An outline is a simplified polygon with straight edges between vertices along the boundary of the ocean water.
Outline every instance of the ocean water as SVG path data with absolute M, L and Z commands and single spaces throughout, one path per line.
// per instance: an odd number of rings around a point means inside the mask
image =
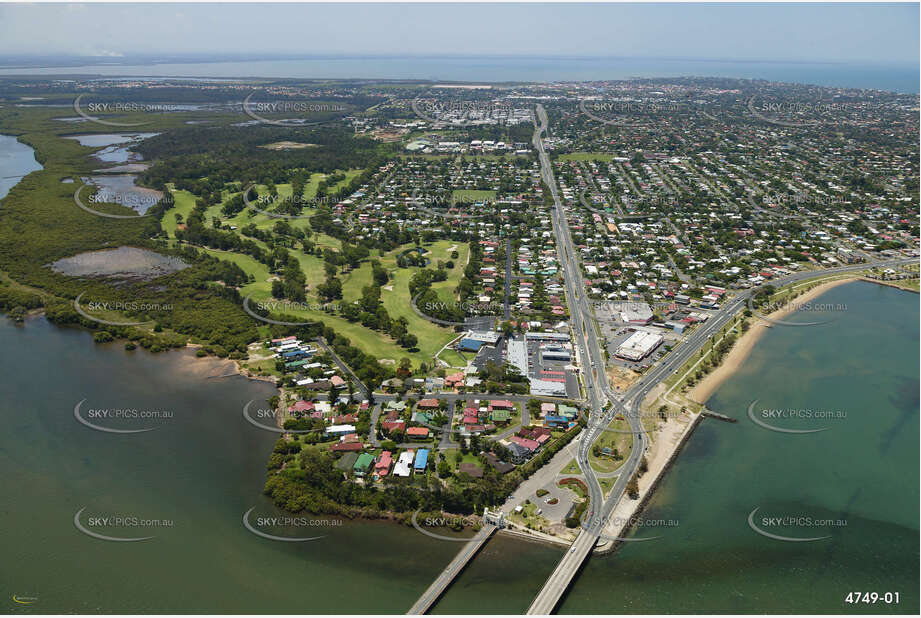
M 4 593 L 0 606 L 8 613 L 60 614 L 65 613 L 404 613 L 457 551 L 457 544 L 433 540 L 406 526 L 370 521 L 260 527 L 258 517 L 284 517 L 262 493 L 266 465 L 276 434 L 255 428 L 242 417 L 242 406 L 251 399 L 259 406 L 276 391 L 271 384 L 225 375 L 228 368 L 195 358 L 189 350 L 154 355 L 142 350 L 127 352 L 120 343 L 94 345 L 90 332 L 53 326 L 42 318 L 30 318 L 23 327 L 0 315 L 0 368 L 4 384 L 0 407 L 0 493 L 5 497 L 0 508 L 0 583 Z M 242 525 L 243 514 L 252 508 L 250 523 L 262 532 L 283 536 L 324 538 L 303 542 L 280 542 L 253 535 Z M 96 418 L 98 409 L 170 412 L 154 418 Z M 115 434 L 93 430 L 74 418 L 75 405 L 82 401 L 80 416 L 96 425 L 120 429 L 154 429 L 145 433 Z M 120 538 L 155 537 L 138 543 L 100 540 L 78 531 L 73 519 L 80 510 L 80 524 L 92 532 Z M 33 600 L 28 606 L 14 602 L 11 596 Z M 113 516 L 125 520 L 112 526 Z
M 691 76 L 759 79 L 837 87 L 862 88 L 911 93 L 919 93 L 919 65 L 812 62 L 764 62 L 696 59 L 657 59 L 606 57 L 521 57 L 481 56 L 457 57 L 390 57 L 386 56 L 346 57 L 333 56 L 286 60 L 271 60 L 150 64 L 121 64 L 108 59 L 105 63 L 60 67 L 0 67 L 0 75 L 79 75 L 148 77 L 267 78 L 292 78 L 421 79 L 484 82 L 532 82 L 612 80 L 636 77 L 672 77 Z
M 562 604 L 561 612 L 663 613 L 918 613 L 919 471 L 919 295 L 869 283 L 857 282 L 833 288 L 814 302 L 843 306 L 825 326 L 771 327 L 744 364 L 707 402 L 711 409 L 739 419 L 738 424 L 704 420 L 651 500 L 645 519 L 678 521 L 678 526 L 645 528 L 641 534 L 662 536 L 658 540 L 627 544 L 612 557 L 592 558 Z M 806 435 L 769 431 L 749 420 L 747 409 L 757 399 L 755 410 L 770 409 L 841 413 L 827 419 L 790 417 L 766 420 L 782 429 L 827 429 Z M 900 604 L 852 605 L 844 602 L 849 591 L 900 592 Z M 759 535 L 748 526 L 748 515 L 756 508 L 755 524 L 770 533 L 793 538 L 829 537 L 819 541 L 787 542 Z M 778 525 L 763 522 L 763 517 L 812 517 L 812 522 Z M 832 520 L 834 525 L 816 525 L 817 520 Z
M 859 281 L 834 288 L 815 301 L 847 307 L 828 316 L 830 324 L 812 327 L 774 327 L 762 338 L 743 367 L 718 389 L 707 406 L 740 420 L 735 424 L 706 419 L 697 429 L 657 489 L 642 517 L 646 524 L 633 532 L 633 538 L 659 537 L 643 542 L 625 543 L 615 554 L 590 557 L 557 609 L 560 614 L 787 613 L 918 613 L 919 429 L 919 295 Z M 562 555 L 558 548 L 527 544 L 527 548 L 509 552 L 506 539 L 491 541 L 449 589 L 432 613 L 483 613 L 485 602 L 498 613 L 523 613 Z M 754 398 L 762 408 L 847 412 L 844 418 L 771 420 L 779 427 L 803 429 L 829 427 L 827 431 L 799 435 L 771 432 L 750 421 L 746 411 Z M 846 594 L 853 591 L 900 594 L 900 603 L 847 604 Z M 829 537 L 818 541 L 790 542 L 761 536 L 748 526 L 748 515 L 756 508 L 755 524 L 773 535 L 804 538 Z M 763 517 L 812 518 L 780 526 L 763 523 Z M 789 320 L 816 321 L 813 316 L 793 316 Z

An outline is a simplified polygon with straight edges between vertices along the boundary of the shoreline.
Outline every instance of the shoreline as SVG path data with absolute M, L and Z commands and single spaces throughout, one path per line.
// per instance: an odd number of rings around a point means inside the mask
M 637 482 L 640 496 L 635 500 L 622 499 L 611 515 L 611 519 L 605 529 L 605 534 L 613 538 L 621 538 L 633 527 L 632 523 L 645 509 L 662 479 L 674 463 L 690 437 L 703 418 L 703 413 L 691 414 L 690 420 L 669 417 L 656 432 L 656 438 L 647 457 L 647 472 L 640 476 Z M 755 317 L 755 324 L 737 340 L 718 367 L 704 377 L 685 397 L 693 401 L 705 403 L 719 387 L 740 368 L 771 324 Z M 795 297 L 797 303 L 809 302 L 835 287 L 861 279 L 855 276 L 823 282 Z M 614 552 L 622 545 L 622 541 L 609 540 L 593 549 L 593 553 L 602 554 Z M 795 307 L 780 308 L 766 317 L 780 319 L 796 311 Z M 645 401 L 655 402 L 664 392 L 653 391 Z
M 261 376 L 253 373 L 247 369 L 244 369 L 241 365 L 243 361 L 234 359 L 218 357 L 210 354 L 205 356 L 196 356 L 197 359 L 209 359 L 231 363 L 233 364 L 234 369 L 233 373 L 223 374 L 225 375 L 207 376 L 212 379 L 230 377 L 234 375 L 240 375 L 248 379 L 259 381 L 268 382 L 277 385 L 277 379 L 271 376 Z M 187 343 L 183 349 L 199 349 L 205 347 L 201 344 L 191 343 Z
M 858 277 L 857 279 L 865 282 L 877 284 L 916 294 L 921 293 L 917 290 L 897 285 L 897 280 L 890 280 L 874 279 L 867 277 Z
M 744 362 L 750 355 L 756 344 L 772 325 L 765 321 L 753 316 L 753 322 L 748 331 L 741 335 L 719 365 L 699 382 L 691 388 L 687 395 L 687 399 L 704 404 L 723 383 L 742 366 Z M 856 276 L 823 282 L 795 297 L 795 301 L 799 304 L 810 302 L 835 287 L 858 280 Z M 791 314 L 797 310 L 795 306 L 778 309 L 765 317 L 778 320 Z
M 612 540 L 621 537 L 633 527 L 632 523 L 645 508 L 659 484 L 676 460 L 691 435 L 704 417 L 701 413 L 691 414 L 689 418 L 669 418 L 657 432 L 658 438 L 653 445 L 653 450 L 647 458 L 647 472 L 641 475 L 637 481 L 639 492 L 638 498 L 632 501 L 625 493 L 612 513 L 610 519 L 604 530 L 604 534 L 610 537 L 603 545 L 596 546 L 592 553 L 605 554 L 616 551 L 624 542 Z

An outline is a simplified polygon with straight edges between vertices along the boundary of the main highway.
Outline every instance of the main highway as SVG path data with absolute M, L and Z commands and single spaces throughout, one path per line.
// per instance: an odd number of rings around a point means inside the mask
M 624 414 L 634 434 L 634 444 L 611 493 L 612 497 L 621 495 L 641 460 L 647 441 L 638 415 L 627 409 L 611 394 L 605 372 L 605 359 L 601 349 L 589 300 L 586 295 L 578 258 L 574 249 L 565 209 L 559 197 L 551 164 L 545 149 L 542 137 L 548 125 L 546 112 L 542 105 L 537 105 L 533 144 L 539 155 L 542 179 L 553 199 L 551 218 L 570 312 L 575 345 L 578 349 L 589 408 L 588 422 L 578 444 L 577 460 L 586 480 L 590 508 L 585 525 L 528 610 L 528 614 L 550 614 L 567 588 L 574 574 L 596 544 L 607 517 L 596 515 L 595 511 L 605 506 L 601 486 L 588 460 L 591 446 L 617 412 Z
M 633 477 L 648 446 L 648 437 L 641 424 L 640 412 L 643 401 L 650 391 L 672 374 L 676 372 L 744 307 L 757 288 L 739 292 L 708 320 L 671 351 L 666 358 L 651 369 L 621 395 L 611 392 L 607 380 L 604 357 L 601 350 L 590 303 L 586 295 L 578 259 L 574 250 L 564 206 L 559 198 L 551 163 L 545 149 L 542 137 L 548 126 L 546 111 L 539 103 L 536 109 L 533 144 L 539 155 L 542 179 L 554 200 L 551 217 L 566 292 L 575 344 L 579 352 L 589 407 L 589 418 L 578 445 L 577 459 L 586 479 L 589 493 L 590 509 L 579 535 L 562 558 L 528 609 L 528 614 L 550 614 L 554 609 L 581 565 L 594 547 L 607 521 L 623 495 L 628 481 Z M 630 425 L 634 440 L 630 454 L 607 499 L 603 499 L 601 486 L 587 459 L 591 446 L 618 413 L 623 415 Z M 917 262 L 916 257 L 844 266 L 816 271 L 801 272 L 770 282 L 777 287 L 814 277 Z

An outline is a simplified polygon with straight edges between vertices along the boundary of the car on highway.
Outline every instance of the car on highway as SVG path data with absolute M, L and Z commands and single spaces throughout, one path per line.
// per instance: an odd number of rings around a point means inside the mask
M 576 549 L 577 548 L 573 547 L 570 549 L 570 553 L 574 553 Z

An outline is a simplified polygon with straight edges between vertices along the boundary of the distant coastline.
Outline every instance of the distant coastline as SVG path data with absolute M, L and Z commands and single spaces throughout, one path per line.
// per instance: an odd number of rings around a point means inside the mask
M 772 325 L 762 319 L 752 317 L 753 323 L 747 332 L 740 336 L 719 366 L 709 373 L 689 391 L 689 398 L 698 402 L 705 403 L 724 382 L 743 365 L 757 343 Z M 822 282 L 796 297 L 797 304 L 810 302 L 830 290 L 840 285 L 858 280 L 857 276 Z M 766 317 L 771 319 L 778 320 L 795 312 L 797 306 L 791 305 L 777 310 Z
M 473 83 L 541 83 L 557 81 L 594 81 L 699 77 L 762 80 L 829 87 L 866 89 L 915 94 L 920 91 L 917 64 L 813 61 L 793 61 L 585 56 L 376 56 L 366 54 L 301 58 L 249 59 L 119 57 L 90 60 L 86 58 L 21 58 L 0 59 L 0 76 L 72 76 L 207 79 L 361 79 L 466 82 Z

